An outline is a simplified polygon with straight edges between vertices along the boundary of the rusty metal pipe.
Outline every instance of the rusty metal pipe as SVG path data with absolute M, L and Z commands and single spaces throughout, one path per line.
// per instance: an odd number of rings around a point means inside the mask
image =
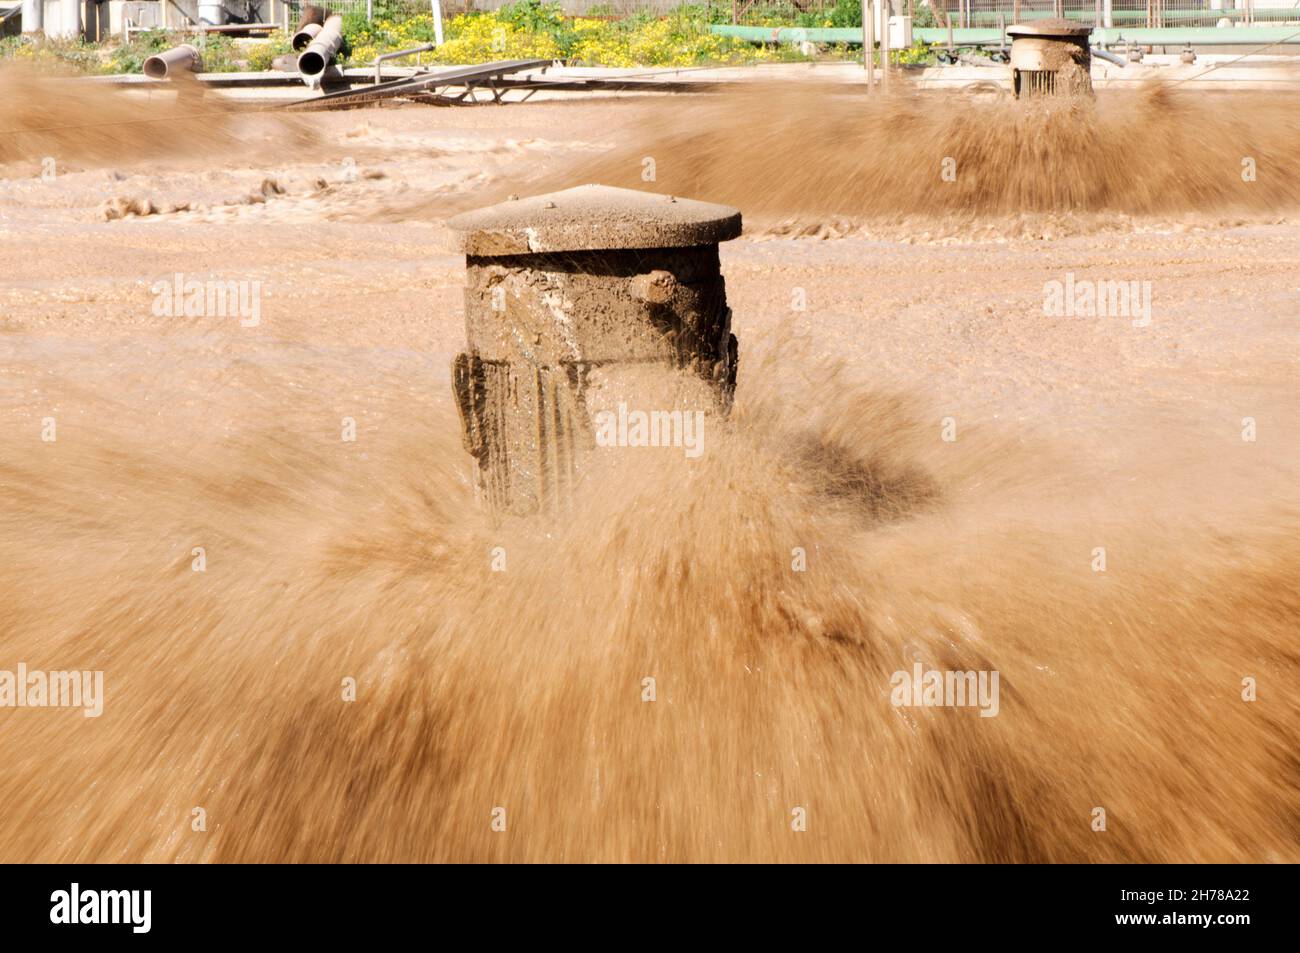
M 296 52 L 301 52 L 315 39 L 322 29 L 322 24 L 309 22 L 301 25 L 292 37 L 291 48 Z
M 311 4 L 303 5 L 301 16 L 295 32 L 301 32 L 307 26 L 311 24 L 321 26 L 332 13 L 328 9 Z
M 320 31 L 298 58 L 298 70 L 309 87 L 315 87 L 319 82 L 327 67 L 333 62 L 341 47 L 343 40 L 341 15 L 330 15 Z
M 160 80 L 170 78 L 177 74 L 202 72 L 202 58 L 197 48 L 189 44 L 183 44 L 171 49 L 147 58 L 143 65 L 143 72 L 148 78 Z

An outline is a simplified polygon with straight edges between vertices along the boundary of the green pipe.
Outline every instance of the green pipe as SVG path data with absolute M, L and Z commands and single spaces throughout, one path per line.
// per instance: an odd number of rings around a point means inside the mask
M 1165 10 L 1161 16 L 1166 20 L 1218 20 L 1224 18 L 1231 20 L 1245 20 L 1248 11 L 1241 9 L 1189 9 L 1185 10 Z M 1300 9 L 1291 8 L 1256 8 L 1253 12 L 1254 20 L 1300 21 Z M 1145 23 L 1149 14 L 1144 10 L 1115 10 L 1111 15 L 1112 21 L 1121 22 Z M 1080 11 L 1066 11 L 1064 18 L 1090 24 L 1096 16 L 1094 8 Z M 972 11 L 971 16 L 974 22 L 982 24 L 994 24 L 998 22 L 999 13 L 995 11 Z M 1048 13 L 1024 14 L 1018 22 L 1027 23 L 1040 19 L 1054 18 L 1054 14 Z M 1010 17 L 1005 20 L 1010 25 Z
M 718 35 L 754 42 L 778 42 L 789 43 L 806 41 L 820 43 L 855 43 L 861 46 L 863 39 L 862 28 L 807 28 L 785 27 L 759 27 L 728 25 L 712 25 L 711 32 Z
M 1264 45 L 1274 43 L 1300 45 L 1300 26 L 1284 27 L 1254 27 L 1229 28 L 1133 28 L 1095 29 L 1091 35 L 1092 45 L 1110 45 L 1122 43 L 1161 46 Z M 715 25 L 710 28 L 713 33 L 751 42 L 774 43 L 793 43 L 805 41 L 816 43 L 862 45 L 861 28 L 815 28 Z M 952 30 L 953 44 L 960 46 L 998 44 L 1002 39 L 998 29 L 965 28 Z M 941 28 L 913 29 L 914 41 L 947 45 L 948 30 Z

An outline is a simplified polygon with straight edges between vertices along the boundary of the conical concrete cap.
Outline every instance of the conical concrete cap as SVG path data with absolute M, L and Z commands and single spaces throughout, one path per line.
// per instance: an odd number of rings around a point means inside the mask
M 1079 38 L 1090 36 L 1092 27 L 1062 18 L 1050 18 L 1048 19 L 1036 20 L 1010 26 L 1006 31 L 1009 36 L 1028 36 L 1051 38 Z
M 614 249 L 688 247 L 714 244 L 738 237 L 742 232 L 741 212 L 727 206 L 602 185 L 584 185 L 562 191 L 515 200 L 455 216 L 447 222 L 464 254 L 475 256 L 501 256 Z

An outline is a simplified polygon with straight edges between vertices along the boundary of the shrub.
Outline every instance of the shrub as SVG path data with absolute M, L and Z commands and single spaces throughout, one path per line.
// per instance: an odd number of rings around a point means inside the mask
M 272 64 L 276 57 L 287 54 L 292 53 L 291 37 L 280 30 L 275 30 L 265 42 L 257 44 L 250 49 L 247 56 L 247 68 L 252 71 L 267 71 L 272 69 Z

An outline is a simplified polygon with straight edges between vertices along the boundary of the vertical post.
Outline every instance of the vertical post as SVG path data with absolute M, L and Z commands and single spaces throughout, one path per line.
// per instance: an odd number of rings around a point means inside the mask
M 878 40 L 876 35 L 877 17 L 877 0 L 869 0 L 868 8 L 865 14 L 867 18 L 867 36 L 866 45 L 868 56 L 868 81 L 873 90 L 876 83 L 876 47 Z
M 435 45 L 442 46 L 444 41 L 442 13 L 440 0 L 431 0 L 431 9 L 434 23 Z
M 367 0 L 366 5 L 367 21 L 372 23 L 373 19 L 373 0 Z
M 1094 9 L 1094 19 L 1093 26 L 1099 29 L 1102 25 L 1102 0 L 1095 0 Z
M 1103 15 L 1105 28 L 1110 29 L 1114 27 L 1113 12 L 1113 0 L 1103 0 Z
M 874 80 L 874 10 L 875 0 L 862 0 L 862 9 L 864 64 L 867 74 L 868 93 L 873 92 Z
M 1014 23 L 1020 23 L 1020 0 L 1013 0 L 1013 16 L 1012 18 Z
M 877 0 L 881 12 L 880 17 L 882 82 L 886 85 L 890 84 L 891 51 L 890 22 L 892 10 L 892 0 Z

